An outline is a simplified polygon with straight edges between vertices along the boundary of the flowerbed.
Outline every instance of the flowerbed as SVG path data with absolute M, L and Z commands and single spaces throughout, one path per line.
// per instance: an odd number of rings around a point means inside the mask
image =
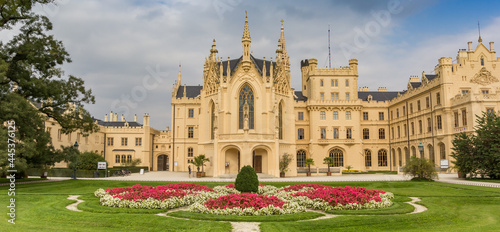
M 209 199 L 202 204 L 196 203 L 189 207 L 189 211 L 194 212 L 214 214 L 225 215 L 264 215 L 287 214 L 301 212 L 305 212 L 305 207 L 302 207 L 295 203 L 288 203 L 274 196 L 261 195 L 250 193 L 242 193 L 240 194 L 233 194 L 222 196 L 216 199 Z
M 107 189 L 98 189 L 94 195 L 100 198 L 101 205 L 114 207 L 170 209 L 189 205 L 188 211 L 202 213 L 225 215 L 264 215 L 287 214 L 302 212 L 307 208 L 317 209 L 326 211 L 333 210 L 385 208 L 392 205 L 393 193 L 359 187 L 334 187 L 315 184 L 308 184 L 292 185 L 281 188 L 277 188 L 273 186 L 259 185 L 257 194 L 249 193 L 241 193 L 234 188 L 234 184 L 223 186 L 217 186 L 212 189 L 201 185 L 186 183 L 180 183 L 153 187 L 137 185 L 130 187 Z

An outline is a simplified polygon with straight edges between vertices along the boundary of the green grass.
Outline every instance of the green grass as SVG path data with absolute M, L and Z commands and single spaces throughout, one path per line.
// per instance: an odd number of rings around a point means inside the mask
M 350 172 L 346 170 L 344 170 L 342 174 L 344 175 L 345 174 L 383 174 L 396 175 L 397 173 L 397 171 L 375 171 L 359 172 Z
M 385 209 L 331 212 L 342 216 L 329 219 L 303 222 L 299 221 L 286 221 L 290 219 L 297 220 L 297 217 L 317 217 L 309 212 L 293 216 L 289 215 L 278 216 L 269 221 L 263 221 L 270 217 L 264 216 L 260 225 L 261 231 L 454 231 L 497 231 L 500 226 L 500 188 L 459 185 L 436 182 L 398 182 L 318 182 L 322 184 L 336 186 L 359 186 L 393 192 L 395 195 L 394 206 Z M 215 217 L 185 212 L 175 212 L 172 216 L 200 219 L 195 221 L 154 215 L 166 211 L 158 210 L 130 209 L 114 208 L 101 206 L 93 194 L 96 189 L 129 186 L 137 184 L 154 185 L 168 184 L 168 182 L 110 181 L 86 180 L 68 180 L 66 181 L 22 184 L 16 186 L 16 225 L 8 223 L 7 206 L 11 197 L 7 195 L 9 186 L 0 186 L 0 225 L 1 231 L 35 231 L 39 232 L 50 231 L 231 231 L 230 223 L 220 221 Z M 421 204 L 429 210 L 418 214 L 404 214 L 414 209 L 404 202 L 409 201 L 409 196 L 422 198 Z M 65 207 L 75 201 L 67 200 L 68 195 L 83 195 L 79 198 L 86 201 L 77 207 L 84 212 L 69 211 Z M 211 187 L 228 183 L 207 182 L 201 184 Z M 263 183 L 280 187 L 296 183 L 282 183 Z M 231 220 L 238 220 L 235 215 Z M 350 214 L 369 215 L 360 216 Z
M 325 215 L 324 214 L 313 212 L 306 212 L 294 214 L 282 215 L 257 216 L 245 216 L 223 215 L 213 215 L 197 213 L 182 211 L 175 211 L 177 212 L 168 213 L 167 215 L 174 217 L 182 218 L 186 218 L 199 220 L 222 221 L 229 221 L 252 222 L 272 222 L 295 221 L 304 220 L 317 218 Z
M 47 180 L 47 178 L 25 178 L 23 179 L 16 179 L 15 181 L 16 183 L 25 182 L 38 181 L 43 180 Z M 4 178 L 0 178 L 0 184 L 3 183 L 10 183 L 10 179 Z

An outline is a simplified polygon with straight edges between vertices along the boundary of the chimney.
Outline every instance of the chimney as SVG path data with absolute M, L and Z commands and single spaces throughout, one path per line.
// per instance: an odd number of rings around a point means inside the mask
M 135 114 L 134 117 L 134 122 L 137 122 L 137 114 Z
M 121 116 L 121 121 L 124 122 L 125 122 L 125 118 L 123 114 Z
M 468 43 L 468 51 L 472 51 L 472 43 L 470 40 Z
M 379 87 L 378 90 L 380 92 L 387 92 L 387 88 L 385 87 Z
M 489 42 L 490 47 L 490 51 L 493 51 L 491 52 L 495 51 L 494 48 L 494 42 Z
M 104 122 L 107 122 L 108 120 L 108 115 L 106 114 L 105 113 Z
M 118 122 L 118 114 L 114 114 L 114 119 L 112 120 L 116 122 L 117 120 Z
M 114 119 L 114 115 L 113 111 L 111 111 L 109 120 L 111 123 Z
M 418 76 L 411 76 L 410 78 L 410 82 L 414 83 L 415 82 L 420 82 L 420 80 Z
M 366 86 L 365 85 L 362 89 L 363 92 L 368 92 L 369 90 L 370 89 Z

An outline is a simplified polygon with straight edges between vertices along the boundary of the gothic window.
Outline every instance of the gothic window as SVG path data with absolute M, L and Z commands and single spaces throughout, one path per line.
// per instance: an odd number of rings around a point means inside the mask
M 115 163 L 120 163 L 120 155 L 116 155 L 115 158 Z
M 463 126 L 466 126 L 467 124 L 467 113 L 465 109 L 463 109 L 462 112 L 462 122 Z
M 333 161 L 333 166 L 336 167 L 342 167 L 343 165 L 343 152 L 339 149 L 334 149 L 329 152 L 329 157 L 332 157 L 334 162 Z
M 351 111 L 346 111 L 346 120 L 351 120 Z
M 302 112 L 298 112 L 298 120 L 300 121 L 304 120 L 304 113 Z
M 321 120 L 325 120 L 326 118 L 326 112 L 324 111 L 320 111 L 320 118 Z
M 334 120 L 338 120 L 339 119 L 338 115 L 338 111 L 334 111 L 333 114 L 333 118 Z
M 326 139 L 326 128 L 320 128 L 320 138 L 322 139 Z
M 352 129 L 350 128 L 346 128 L 346 139 L 352 139 Z
M 215 127 L 215 104 L 212 103 L 211 106 L 211 139 L 214 139 Z
M 379 112 L 379 120 L 382 121 L 384 120 L 384 112 Z
M 440 143 L 439 146 L 440 154 L 440 158 L 442 159 L 446 159 L 446 156 L 445 147 L 444 143 Z
M 132 160 L 132 155 L 127 155 L 127 162 L 131 162 Z
M 484 66 L 484 58 L 481 58 L 481 66 Z
M 194 116 L 194 109 L 188 109 L 188 116 L 189 118 L 193 118 Z
M 193 138 L 194 136 L 194 127 L 188 127 L 188 138 Z
M 378 166 L 387 166 L 387 151 L 383 149 L 381 149 L 380 151 L 379 149 L 378 156 Z
M 365 157 L 365 166 L 370 167 L 372 163 L 371 151 L 367 149 L 364 151 Z
M 194 153 L 193 155 L 193 148 L 189 147 L 188 150 L 188 157 L 193 157 Z
M 297 150 L 297 155 L 296 159 L 297 161 L 297 167 L 305 167 L 306 152 L 303 150 L 299 150 L 298 152 Z
M 335 139 L 339 139 L 339 128 L 334 128 L 333 131 L 333 138 Z
M 246 85 L 241 89 L 239 97 L 239 129 L 244 129 L 245 119 L 249 120 L 248 121 L 248 128 L 250 129 L 254 129 L 254 97 L 253 90 L 247 85 Z
M 279 139 L 283 139 L 283 106 L 282 102 L 280 102 L 279 107 Z

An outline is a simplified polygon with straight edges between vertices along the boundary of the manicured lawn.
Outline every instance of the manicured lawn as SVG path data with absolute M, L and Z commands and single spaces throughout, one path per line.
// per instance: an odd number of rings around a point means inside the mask
M 261 222 L 261 231 L 497 231 L 500 226 L 500 189 L 483 187 L 458 185 L 434 182 L 398 182 L 322 182 L 318 184 L 337 186 L 359 186 L 393 192 L 396 197 L 394 207 L 379 210 L 345 211 L 333 212 L 344 216 L 324 220 L 291 222 L 285 217 L 275 217 L 281 222 Z M 96 189 L 129 186 L 137 184 L 148 185 L 158 185 L 169 184 L 165 182 L 107 181 L 78 180 L 70 180 L 57 182 L 24 184 L 16 186 L 16 225 L 8 223 L 7 207 L 9 203 L 8 186 L 0 186 L 1 219 L 0 224 L 1 231 L 176 231 L 231 231 L 231 225 L 226 222 L 210 221 L 217 220 L 207 215 L 200 215 L 178 212 L 175 216 L 181 216 L 202 219 L 207 221 L 195 221 L 157 216 L 163 210 L 123 209 L 100 206 L 93 193 Z M 402 214 L 413 210 L 404 202 L 409 200 L 409 196 L 422 198 L 421 203 L 430 210 L 417 214 Z M 79 198 L 86 201 L 77 207 L 84 212 L 69 211 L 65 207 L 75 201 L 67 200 L 68 195 L 83 195 Z M 263 183 L 279 187 L 297 183 Z M 228 183 L 201 183 L 211 187 Z M 316 217 L 312 214 L 308 213 L 297 217 Z M 357 216 L 348 214 L 361 214 L 369 216 Z
M 47 178 L 26 178 L 24 179 L 16 179 L 15 182 L 17 183 L 24 182 L 39 181 L 43 180 L 47 180 Z M 10 179 L 4 178 L 0 178 L 0 184 L 3 183 L 10 183 Z

